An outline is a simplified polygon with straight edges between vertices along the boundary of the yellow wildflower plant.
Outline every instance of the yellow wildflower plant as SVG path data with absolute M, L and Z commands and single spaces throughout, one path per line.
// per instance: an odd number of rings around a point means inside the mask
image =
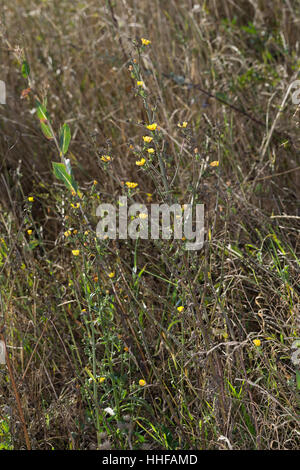
M 30 229 L 27 230 L 28 235 L 31 235 L 32 234 L 32 230 Z
M 155 151 L 155 149 L 151 147 L 152 148 L 148 148 L 147 151 L 149 154 L 153 154 Z
M 151 44 L 151 41 L 147 39 L 143 38 L 141 38 L 142 45 L 147 45 Z
M 146 385 L 146 381 L 144 379 L 140 379 L 139 381 L 139 385 L 143 387 L 144 386 Z
M 219 165 L 219 161 L 214 161 L 210 163 L 210 166 L 213 167 L 218 167 Z
M 186 128 L 188 124 L 185 120 L 184 122 L 180 123 L 178 123 L 178 127 L 181 128 Z
M 144 158 L 143 158 L 140 160 L 135 162 L 137 166 L 142 166 L 146 163 L 146 159 Z
M 138 183 L 130 182 L 126 181 L 128 182 L 125 183 L 128 188 L 133 189 L 137 187 L 138 185 Z
M 34 197 L 30 196 L 29 198 L 28 196 L 28 201 L 30 202 L 34 202 Z
M 157 127 L 157 124 L 155 123 L 151 123 L 153 124 L 150 124 L 146 126 L 148 130 L 153 131 L 155 131 Z
M 143 136 L 143 139 L 145 143 L 149 143 L 154 139 L 150 136 Z
M 109 278 L 114 278 L 115 276 L 115 272 L 113 271 L 114 272 L 110 272 L 108 275 Z
M 177 311 L 180 312 L 181 312 L 185 309 L 184 308 L 183 306 L 179 306 L 178 308 L 177 306 Z
M 261 341 L 259 339 L 255 339 L 254 338 L 253 343 L 256 347 L 259 347 L 261 345 Z
M 144 82 L 140 80 L 141 81 L 137 81 L 137 86 L 145 87 L 144 86 Z
M 101 158 L 102 161 L 106 163 L 110 161 L 111 161 L 111 157 L 108 155 L 102 155 Z
M 80 250 L 76 249 L 74 250 L 72 250 L 73 257 L 74 256 L 78 256 L 80 254 Z

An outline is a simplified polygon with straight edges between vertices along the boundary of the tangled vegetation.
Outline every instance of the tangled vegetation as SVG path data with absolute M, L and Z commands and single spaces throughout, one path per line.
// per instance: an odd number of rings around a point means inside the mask
M 287 91 L 300 72 L 299 2 L 278 0 L 209 1 L 83 0 L 14 0 L 1 3 L 1 79 L 6 85 L 6 104 L 0 105 L 0 154 L 1 158 L 0 211 L 0 339 L 6 343 L 7 359 L 0 367 L 0 449 L 296 449 L 299 444 L 299 391 L 300 257 L 300 208 L 299 109 Z M 149 208 L 152 203 L 205 204 L 205 241 L 202 250 L 186 250 L 187 239 L 99 239 L 96 234 L 98 204 L 116 204 L 122 195 Z

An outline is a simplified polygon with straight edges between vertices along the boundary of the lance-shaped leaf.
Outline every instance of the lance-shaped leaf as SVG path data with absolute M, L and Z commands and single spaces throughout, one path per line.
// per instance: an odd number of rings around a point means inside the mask
M 67 153 L 69 145 L 71 138 L 71 134 L 69 126 L 65 123 L 62 127 L 60 131 L 60 149 L 63 155 L 64 155 Z
M 57 178 L 63 182 L 68 189 L 76 193 L 77 193 L 78 189 L 77 183 L 76 183 L 72 174 L 73 173 L 69 174 L 64 164 L 62 163 L 52 162 L 54 173 Z
M 53 139 L 53 135 L 51 130 L 49 126 L 44 122 L 42 121 L 40 121 L 41 128 L 43 133 L 47 139 Z
M 37 115 L 41 122 L 49 121 L 49 116 L 45 106 L 37 100 L 36 99 Z
M 24 78 L 28 78 L 28 77 L 30 73 L 30 68 L 28 63 L 26 62 L 28 61 L 23 61 L 21 68 L 21 72 Z

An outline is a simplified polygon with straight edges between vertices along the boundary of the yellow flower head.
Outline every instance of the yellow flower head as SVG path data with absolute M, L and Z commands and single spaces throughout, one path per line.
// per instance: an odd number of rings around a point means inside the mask
M 72 254 L 75 256 L 78 256 L 80 252 L 80 250 L 76 249 L 77 250 L 72 250 Z
M 210 163 L 210 166 L 213 167 L 218 167 L 219 165 L 219 161 L 214 161 Z
M 253 342 L 256 347 L 259 347 L 261 345 L 261 341 L 258 339 L 254 339 Z
M 143 87 L 144 86 L 144 82 L 142 81 L 137 81 L 137 86 L 139 86 Z
M 100 377 L 99 379 L 99 383 L 103 383 L 106 379 L 105 377 Z
M 93 182 L 94 185 L 97 185 L 98 183 L 97 179 L 96 181 L 95 179 Z
M 146 385 L 146 381 L 144 379 L 140 379 L 139 381 L 139 385 L 143 387 L 144 386 Z
M 184 122 L 180 123 L 178 123 L 178 127 L 182 128 L 186 128 L 188 124 L 185 120 Z
M 71 235 L 71 230 L 66 231 L 64 232 L 64 236 L 67 237 Z
M 147 202 L 151 202 L 152 200 L 152 196 L 154 196 L 150 193 L 146 193 L 147 197 Z
M 27 230 L 28 235 L 31 235 L 32 234 L 32 230 L 30 229 Z
M 101 155 L 101 160 L 105 162 L 106 163 L 110 161 L 111 161 L 111 157 L 107 155 L 103 155 L 102 157 Z
M 138 183 L 131 182 L 127 182 L 125 183 L 127 187 L 133 189 L 137 187 L 138 185 Z
M 34 197 L 30 196 L 29 198 L 28 196 L 28 201 L 30 202 L 34 202 Z
M 79 208 L 80 204 L 78 203 L 75 204 L 71 203 L 71 207 L 75 208 L 75 209 Z
M 143 166 L 146 162 L 145 158 L 140 159 L 142 160 L 136 161 L 136 165 L 139 166 Z
M 108 275 L 109 278 L 114 278 L 115 276 L 115 272 L 110 272 Z
M 155 131 L 157 127 L 157 124 L 156 123 L 152 123 L 152 124 L 146 126 L 148 130 Z
M 180 312 L 182 312 L 184 310 L 184 306 L 179 306 L 178 308 L 177 306 L 177 311 Z
M 155 151 L 155 149 L 153 148 L 148 148 L 147 151 L 149 154 L 153 154 Z
M 153 138 L 149 136 L 143 136 L 143 138 L 144 142 L 149 143 L 153 140 Z
M 143 38 L 141 38 L 142 45 L 147 45 L 151 44 L 151 41 L 147 39 Z

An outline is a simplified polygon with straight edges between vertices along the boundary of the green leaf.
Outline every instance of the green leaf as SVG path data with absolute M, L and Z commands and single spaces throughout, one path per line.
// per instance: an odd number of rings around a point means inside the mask
M 21 72 L 24 78 L 28 78 L 30 73 L 30 68 L 28 63 L 26 62 L 28 61 L 23 61 L 21 68 Z
M 64 155 L 67 153 L 69 145 L 71 138 L 71 134 L 69 126 L 65 123 L 62 127 L 60 131 L 60 149 L 63 155 Z
M 49 121 L 49 116 L 45 106 L 42 104 L 37 100 L 36 99 L 37 115 L 41 122 Z
M 64 164 L 62 163 L 52 162 L 53 168 L 54 173 L 57 178 L 63 182 L 68 189 L 77 193 L 78 188 L 77 184 L 74 179 L 72 174 L 73 173 L 69 174 Z
M 40 121 L 41 128 L 43 133 L 47 139 L 53 139 L 52 131 L 51 130 L 49 126 L 42 121 Z

